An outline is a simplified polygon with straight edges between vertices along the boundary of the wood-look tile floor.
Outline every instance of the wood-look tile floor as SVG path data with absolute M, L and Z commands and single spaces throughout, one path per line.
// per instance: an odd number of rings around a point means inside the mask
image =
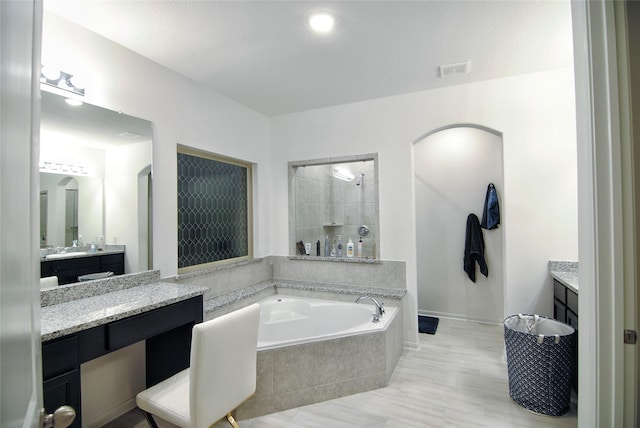
M 521 407 L 509 397 L 507 371 L 504 356 L 503 327 L 467 321 L 441 318 L 436 335 L 419 334 L 420 350 L 405 350 L 387 387 L 354 395 L 238 422 L 241 428 L 329 428 L 380 427 L 384 428 L 409 427 L 423 428 L 484 427 L 490 428 L 559 427 L 577 427 L 577 399 L 573 396 L 570 413 L 559 418 L 535 414 Z M 131 427 L 146 428 L 146 423 L 139 410 L 135 409 L 106 425 L 109 428 Z M 215 423 L 214 428 L 229 428 L 229 424 L 225 420 Z M 174 428 L 171 424 L 158 420 L 160 428 Z

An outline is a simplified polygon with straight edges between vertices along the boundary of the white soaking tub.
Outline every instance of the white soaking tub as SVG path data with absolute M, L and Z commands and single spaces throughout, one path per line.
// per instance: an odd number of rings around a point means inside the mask
M 385 307 L 385 314 L 381 317 L 379 322 L 372 322 L 375 310 L 375 306 L 368 301 L 364 303 L 354 303 L 279 295 L 275 295 L 260 301 L 261 311 L 261 318 L 258 336 L 258 350 L 272 349 L 284 346 L 315 342 L 354 335 L 384 331 L 393 320 L 397 311 L 396 307 Z

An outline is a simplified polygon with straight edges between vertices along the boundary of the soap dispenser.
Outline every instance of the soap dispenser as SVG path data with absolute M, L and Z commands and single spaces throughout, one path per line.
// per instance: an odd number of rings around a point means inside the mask
M 347 246 L 347 257 L 349 258 L 353 258 L 354 256 L 354 243 L 353 243 L 351 238 L 350 237 Z

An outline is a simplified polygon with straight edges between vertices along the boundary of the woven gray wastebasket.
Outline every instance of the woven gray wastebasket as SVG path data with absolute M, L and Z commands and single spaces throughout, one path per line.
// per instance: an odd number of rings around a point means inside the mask
M 520 314 L 507 317 L 504 322 L 504 336 L 506 351 L 509 385 L 509 393 L 512 399 L 528 410 L 545 415 L 558 416 L 566 414 L 570 408 L 572 369 L 572 359 L 577 332 L 573 327 L 558 321 L 535 315 L 524 315 Z

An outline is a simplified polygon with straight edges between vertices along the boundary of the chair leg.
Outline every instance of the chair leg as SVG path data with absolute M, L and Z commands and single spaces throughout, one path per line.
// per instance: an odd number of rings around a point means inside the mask
M 229 413 L 226 417 L 228 421 L 231 425 L 234 428 L 239 428 L 239 427 L 231 413 Z
M 152 414 L 140 409 L 144 415 L 146 420 L 148 424 L 151 428 L 159 428 L 157 424 L 154 419 Z

